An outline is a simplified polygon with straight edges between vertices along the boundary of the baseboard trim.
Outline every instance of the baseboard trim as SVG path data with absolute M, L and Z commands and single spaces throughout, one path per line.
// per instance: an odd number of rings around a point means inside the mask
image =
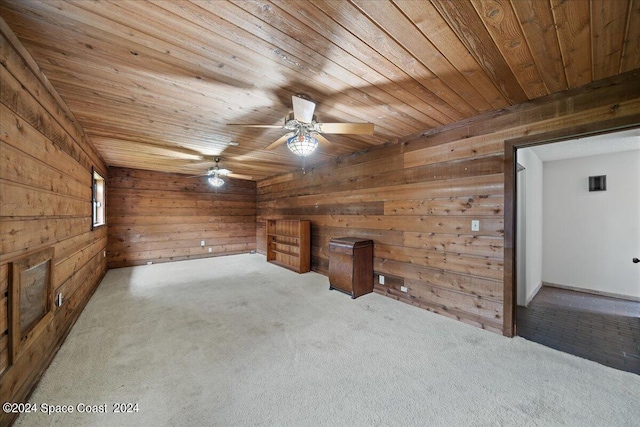
M 640 302 L 640 297 L 637 297 L 626 295 L 609 292 L 603 291 L 593 290 L 572 286 L 547 282 L 543 282 L 542 285 L 545 286 L 575 291 L 596 295 L 604 296 L 609 297 L 631 301 Z
M 531 294 L 530 295 L 526 300 L 525 303 L 525 307 L 527 307 L 537 294 L 539 292 L 543 285 L 543 283 L 541 280 Z

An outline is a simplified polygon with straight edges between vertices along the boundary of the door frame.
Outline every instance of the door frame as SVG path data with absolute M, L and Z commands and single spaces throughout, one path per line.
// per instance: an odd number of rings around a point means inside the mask
M 519 163 L 517 157 L 516 151 L 516 164 L 515 189 L 516 205 L 515 234 L 516 238 L 515 242 L 516 246 L 515 254 L 516 258 L 516 265 L 514 265 L 514 272 L 516 285 L 519 289 L 514 296 L 516 305 L 518 305 L 522 296 L 519 292 L 527 288 L 526 265 L 526 248 L 527 238 L 526 228 L 527 224 L 526 217 L 526 183 L 527 181 L 526 168 Z M 520 195 L 520 189 L 524 193 Z M 519 237 L 523 241 L 518 241 Z M 523 227 L 519 230 L 519 226 Z M 525 268 L 523 272 L 523 264 Z
M 628 116 L 618 118 L 569 127 L 547 132 L 504 140 L 504 273 L 503 278 L 504 282 L 503 319 L 503 336 L 512 337 L 516 335 L 516 313 L 517 301 L 516 294 L 517 290 L 516 249 L 517 196 L 516 192 L 517 186 L 515 181 L 517 162 L 516 151 L 522 148 L 548 144 L 573 139 L 582 138 L 632 129 L 640 127 L 637 116 Z

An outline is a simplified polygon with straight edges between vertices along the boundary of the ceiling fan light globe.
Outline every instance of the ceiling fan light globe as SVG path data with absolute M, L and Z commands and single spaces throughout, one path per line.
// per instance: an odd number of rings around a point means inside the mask
M 301 157 L 305 157 L 311 154 L 316 148 L 318 144 L 318 140 L 312 136 L 299 134 L 301 135 L 295 135 L 287 139 L 287 146 L 291 152 Z
M 224 186 L 224 180 L 218 176 L 216 175 L 213 176 L 208 178 L 208 182 L 211 186 L 216 187 L 221 187 L 223 184 Z

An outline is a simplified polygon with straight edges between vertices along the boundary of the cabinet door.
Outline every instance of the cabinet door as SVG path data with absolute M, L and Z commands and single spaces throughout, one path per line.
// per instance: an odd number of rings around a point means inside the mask
M 329 273 L 330 287 L 352 294 L 353 290 L 352 286 L 353 280 L 353 258 L 350 254 L 346 254 L 334 251 L 330 251 Z

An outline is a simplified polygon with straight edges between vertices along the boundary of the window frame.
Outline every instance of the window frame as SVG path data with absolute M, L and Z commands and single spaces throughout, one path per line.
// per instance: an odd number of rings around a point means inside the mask
M 106 225 L 106 180 L 99 171 L 97 171 L 95 167 L 92 167 L 91 172 L 91 178 L 92 182 L 91 189 L 91 230 L 101 227 Z M 99 202 L 101 206 L 97 206 Z

